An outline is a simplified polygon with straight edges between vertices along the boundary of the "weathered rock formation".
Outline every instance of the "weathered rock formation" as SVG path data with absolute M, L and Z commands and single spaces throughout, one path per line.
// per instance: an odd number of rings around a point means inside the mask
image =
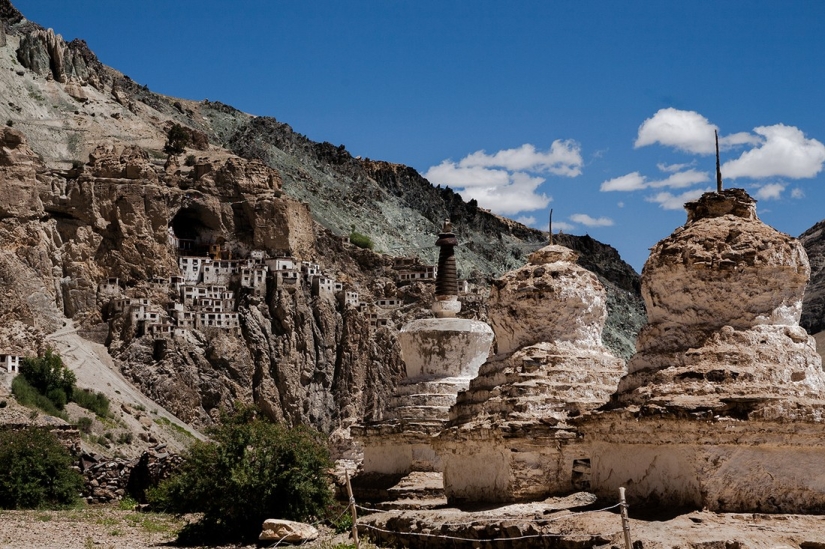
M 799 239 L 806 251 L 810 262 L 811 272 L 810 280 L 806 288 L 802 306 L 802 315 L 799 323 L 811 334 L 819 333 L 825 329 L 825 220 L 816 224 L 801 235 Z
M 592 490 L 601 495 L 613 494 L 619 486 L 627 486 L 630 500 L 667 505 L 690 505 L 720 511 L 818 512 L 825 509 L 824 477 L 818 464 L 825 458 L 825 445 L 821 439 L 825 389 L 825 376 L 813 341 L 798 324 L 803 294 L 809 271 L 807 256 L 798 241 L 763 224 L 756 218 L 755 201 L 739 188 L 708 194 L 686 205 L 689 221 L 654 248 L 641 276 L 649 323 L 639 335 L 637 352 L 607 411 L 580 418 L 579 427 L 591 452 Z
M 281 195 L 279 173 L 259 162 L 205 155 L 190 170 L 168 173 L 154 164 L 146 151 L 134 146 L 107 145 L 94 149 L 87 164 L 67 172 L 48 172 L 18 130 L 0 129 L 0 191 L 6 196 L 0 209 L 0 270 L 5 294 L 0 303 L 0 343 L 34 353 L 43 349 L 45 335 L 58 329 L 68 316 L 86 333 L 106 343 L 124 374 L 142 391 L 186 421 L 201 425 L 211 423 L 221 409 L 237 400 L 257 402 L 273 419 L 309 423 L 327 432 L 381 408 L 400 374 L 400 358 L 396 340 L 388 328 L 370 329 L 362 312 L 344 309 L 332 296 L 314 296 L 306 284 L 294 291 L 273 289 L 262 296 L 241 295 L 237 306 L 241 325 L 239 334 L 190 332 L 187 336 L 170 340 L 160 361 L 154 352 L 154 337 L 138 333 L 133 324 L 108 313 L 108 296 L 97 293 L 100 282 L 116 276 L 126 289 L 164 309 L 173 297 L 151 286 L 152 277 L 179 275 L 177 250 L 170 242 L 170 229 L 207 240 L 223 237 L 228 250 L 241 257 L 256 249 L 274 255 L 287 252 L 309 260 L 318 257 L 315 226 L 305 205 Z M 343 262 L 337 266 L 360 282 L 359 250 L 345 263 L 346 250 L 330 252 Z M 325 236 L 321 241 L 325 250 L 343 244 Z M 375 269 L 377 264 L 365 262 L 365 269 Z
M 575 443 L 578 436 L 569 419 L 605 404 L 624 371 L 624 362 L 609 353 L 602 343 L 601 334 L 607 313 L 605 291 L 595 275 L 575 264 L 577 254 L 568 248 L 552 244 L 532 254 L 527 265 L 509 273 L 494 283 L 488 315 L 496 335 L 498 354 L 483 365 L 467 391 L 460 393 L 450 413 L 450 424 L 437 438 L 436 449 L 444 463 L 444 481 L 446 496 L 453 501 L 524 501 L 587 486 L 585 478 L 570 477 L 580 453 Z

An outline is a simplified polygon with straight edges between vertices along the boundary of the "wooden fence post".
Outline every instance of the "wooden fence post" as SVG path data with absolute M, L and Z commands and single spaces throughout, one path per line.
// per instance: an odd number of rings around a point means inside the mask
M 632 549 L 628 514 L 627 509 L 627 505 L 625 495 L 625 488 L 620 486 L 619 492 L 622 526 L 626 549 Z
M 351 486 L 348 470 L 345 470 L 346 474 L 346 483 L 352 519 L 352 533 L 356 549 L 360 549 L 357 525 L 357 514 L 354 496 Z

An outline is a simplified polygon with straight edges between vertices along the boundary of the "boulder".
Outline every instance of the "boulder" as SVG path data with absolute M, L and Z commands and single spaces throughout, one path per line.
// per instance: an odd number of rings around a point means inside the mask
M 317 529 L 311 525 L 304 523 L 279 519 L 268 519 L 264 521 L 259 539 L 261 541 L 269 541 L 291 543 L 303 543 L 317 539 L 319 533 Z

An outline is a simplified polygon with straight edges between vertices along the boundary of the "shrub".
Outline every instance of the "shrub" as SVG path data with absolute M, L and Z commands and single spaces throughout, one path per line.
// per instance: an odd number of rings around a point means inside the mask
M 75 402 L 80 406 L 93 412 L 100 417 L 107 417 L 109 413 L 109 399 L 101 392 L 95 393 L 92 391 L 85 389 L 74 388 L 71 400 Z
M 80 431 L 87 434 L 91 433 L 92 423 L 92 419 L 88 417 L 80 417 L 77 422 L 77 426 Z
M 190 154 L 189 156 L 188 154 L 184 162 L 184 165 L 190 167 L 195 165 L 196 159 L 195 155 L 194 154 Z
M 39 408 L 48 414 L 66 418 L 62 411 L 68 401 L 73 401 L 103 418 L 109 414 L 109 400 L 103 393 L 75 388 L 76 376 L 72 371 L 65 367 L 60 356 L 49 348 L 42 357 L 26 357 L 21 364 L 20 375 L 15 378 L 12 385 L 13 393 L 21 404 Z
M 18 375 L 13 379 L 12 386 L 12 392 L 18 402 L 22 405 L 30 407 L 35 407 L 45 412 L 46 414 L 67 419 L 66 413 L 58 409 L 53 401 L 38 391 L 22 375 Z
M 175 155 L 183 153 L 189 142 L 190 136 L 188 131 L 182 126 L 178 124 L 173 124 L 167 135 L 168 138 L 163 150 L 168 154 Z
M 33 508 L 48 506 L 68 505 L 75 502 L 82 487 L 82 476 L 71 468 L 73 461 L 72 457 L 52 433 L 39 429 L 27 429 L 20 431 L 0 431 L 0 508 L 10 509 Z
M 131 444 L 133 440 L 133 434 L 130 432 L 122 432 L 118 435 L 117 442 L 119 444 Z
M 373 249 L 374 245 L 373 241 L 367 236 L 357 232 L 353 231 L 350 235 L 350 242 L 354 245 L 360 248 L 369 249 Z
M 14 123 L 14 121 L 10 119 L 9 118 L 6 122 L 6 126 L 11 127 L 13 127 Z
M 31 386 L 41 395 L 45 395 L 54 405 L 58 410 L 62 410 L 72 394 L 76 380 L 75 374 L 70 370 L 65 368 L 59 355 L 49 348 L 42 357 L 26 357 L 21 364 L 20 373 Z
M 321 514 L 332 498 L 326 473 L 331 464 L 327 447 L 318 433 L 302 426 L 291 429 L 259 418 L 254 408 L 242 407 L 234 415 L 223 415 L 222 425 L 211 431 L 212 441 L 194 443 L 187 452 L 186 460 L 177 474 L 149 492 L 149 500 L 154 509 L 178 513 L 201 512 L 205 514 L 198 527 L 202 533 L 217 534 L 238 539 L 252 539 L 259 533 L 262 522 L 268 518 L 284 518 L 302 521 Z M 181 534 L 183 538 L 194 533 L 191 529 Z

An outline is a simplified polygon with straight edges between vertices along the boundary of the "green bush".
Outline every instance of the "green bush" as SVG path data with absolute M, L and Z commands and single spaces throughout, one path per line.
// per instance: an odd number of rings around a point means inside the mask
M 58 410 L 62 410 L 73 392 L 76 376 L 71 370 L 65 368 L 59 355 L 51 349 L 47 349 L 42 357 L 25 357 L 20 366 L 20 374 L 37 392 L 49 398 Z
M 101 392 L 96 393 L 92 391 L 85 389 L 74 388 L 72 395 L 71 400 L 75 402 L 80 406 L 93 412 L 100 417 L 107 417 L 109 413 L 109 399 Z
M 188 154 L 184 162 L 184 165 L 189 167 L 194 166 L 196 162 L 196 158 L 194 154 L 190 154 L 189 156 Z
M 205 515 L 196 528 L 201 534 L 220 535 L 236 539 L 252 539 L 259 533 L 262 522 L 268 518 L 283 518 L 302 521 L 321 515 L 332 498 L 326 472 L 331 465 L 328 450 L 320 434 L 302 426 L 290 428 L 259 418 L 256 409 L 242 407 L 234 415 L 223 415 L 222 425 L 211 431 L 212 442 L 195 442 L 187 452 L 185 461 L 178 473 L 149 492 L 149 500 L 154 509 L 178 513 L 201 512 Z M 180 533 L 182 538 L 198 534 L 195 529 Z
M 367 249 L 373 249 L 374 245 L 373 241 L 367 236 L 357 232 L 353 231 L 349 237 L 351 243 L 356 246 L 360 248 Z
M 71 468 L 74 459 L 51 432 L 39 429 L 27 429 L 20 431 L 0 431 L 0 508 L 9 509 L 36 508 L 46 506 L 68 505 L 75 502 L 82 487 L 82 476 Z
M 12 392 L 18 402 L 22 405 L 30 407 L 35 407 L 50 415 L 63 418 L 65 420 L 69 419 L 63 410 L 59 410 L 53 401 L 41 393 L 30 384 L 24 376 L 18 375 L 13 379 L 12 386 Z
M 42 357 L 26 357 L 21 364 L 20 375 L 15 378 L 12 385 L 13 394 L 21 404 L 39 408 L 50 415 L 66 418 L 62 411 L 68 401 L 74 401 L 80 406 L 93 412 L 100 417 L 106 417 L 109 412 L 109 399 L 102 393 L 75 387 L 76 377 L 72 371 L 65 367 L 60 356 L 49 348 Z

